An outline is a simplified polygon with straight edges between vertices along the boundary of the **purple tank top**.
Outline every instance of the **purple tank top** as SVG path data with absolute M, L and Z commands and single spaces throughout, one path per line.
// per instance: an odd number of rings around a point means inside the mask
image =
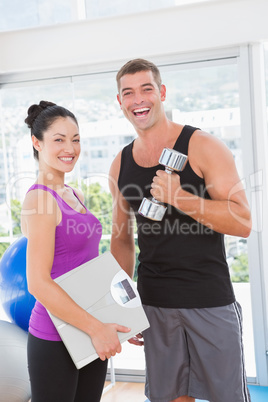
M 43 185 L 35 184 L 28 191 L 39 189 L 50 192 L 55 197 L 62 214 L 62 219 L 60 223 L 56 228 L 55 237 L 55 247 L 54 258 L 51 273 L 52 280 L 63 274 L 92 259 L 99 255 L 99 244 L 102 232 L 102 227 L 99 221 L 80 201 L 74 190 L 74 194 L 85 209 L 86 213 L 80 213 L 71 208 L 55 191 Z M 29 323 L 29 332 L 36 337 L 46 340 L 56 341 L 60 341 L 61 339 L 45 308 L 40 302 L 36 301 L 35 305 L 32 311 Z

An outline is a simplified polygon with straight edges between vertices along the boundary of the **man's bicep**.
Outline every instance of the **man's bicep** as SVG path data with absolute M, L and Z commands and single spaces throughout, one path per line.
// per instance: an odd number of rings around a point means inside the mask
M 207 160 L 206 166 L 204 170 L 204 178 L 207 190 L 211 198 L 217 200 L 229 200 L 239 202 L 240 200 L 245 198 L 244 188 L 240 178 L 239 177 L 235 163 L 234 158 L 230 150 L 224 146 L 213 147 L 213 151 L 208 155 Z

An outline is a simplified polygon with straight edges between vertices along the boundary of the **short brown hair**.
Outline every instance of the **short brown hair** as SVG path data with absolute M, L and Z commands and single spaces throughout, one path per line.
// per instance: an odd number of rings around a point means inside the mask
M 134 74 L 138 72 L 145 71 L 152 71 L 154 78 L 155 81 L 159 88 L 160 89 L 162 82 L 160 72 L 157 66 L 151 62 L 144 59 L 139 58 L 128 61 L 125 65 L 124 64 L 118 72 L 116 76 L 118 91 L 120 90 L 120 80 L 124 75 L 129 74 Z

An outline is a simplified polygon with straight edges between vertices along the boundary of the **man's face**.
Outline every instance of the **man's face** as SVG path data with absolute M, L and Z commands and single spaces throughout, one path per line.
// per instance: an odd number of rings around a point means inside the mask
M 154 126 L 159 120 L 164 112 L 164 109 L 162 103 L 165 99 L 166 90 L 163 84 L 159 90 L 159 88 L 155 81 L 151 71 L 143 71 L 133 74 L 128 74 L 121 77 L 119 94 L 117 96 L 118 101 L 125 116 L 132 124 L 137 131 L 142 131 L 147 130 Z

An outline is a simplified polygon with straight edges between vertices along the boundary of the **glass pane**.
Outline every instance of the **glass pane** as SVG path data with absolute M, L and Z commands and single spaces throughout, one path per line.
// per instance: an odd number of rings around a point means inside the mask
M 86 11 L 88 19 L 106 16 L 110 16 L 128 14 L 140 12 L 173 6 L 176 4 L 176 0 L 136 0 L 135 2 L 131 2 L 127 0 L 115 0 L 111 2 L 110 0 L 86 0 Z
M 265 78 L 266 96 L 267 114 L 267 125 L 268 123 L 268 42 L 264 44 L 264 51 L 265 71 Z
M 112 223 L 112 198 L 109 190 L 108 179 L 108 175 L 111 163 L 121 148 L 132 140 L 136 135 L 133 128 L 122 116 L 120 108 L 116 98 L 116 85 L 115 76 L 103 74 L 86 78 L 76 79 L 74 85 L 75 111 L 79 122 L 81 138 L 80 175 L 83 184 L 82 188 L 86 196 L 86 205 L 98 218 L 101 222 L 103 227 L 103 235 L 110 235 Z M 109 246 L 107 242 L 109 240 L 104 237 L 101 244 L 100 252 L 106 251 Z
M 1 0 L 0 5 L 0 31 L 7 31 L 26 28 L 63 23 L 72 21 L 72 12 L 73 0 L 27 0 L 23 1 L 19 0 Z
M 117 91 L 115 75 L 103 74 L 90 77 L 76 78 L 74 84 L 75 112 L 79 122 L 81 138 L 80 172 L 83 185 L 82 187 L 86 195 L 86 204 L 89 208 L 101 221 L 103 228 L 103 236 L 100 245 L 100 254 L 110 249 L 110 238 L 112 222 L 112 200 L 108 185 L 108 175 L 111 163 L 119 151 L 136 137 L 136 133 L 132 126 L 123 116 L 116 98 Z M 144 370 L 145 366 L 143 348 L 136 348 L 127 342 L 123 343 L 123 353 L 114 357 L 114 365 L 116 369 Z
M 80 164 L 81 178 L 99 182 L 108 190 L 108 175 L 111 164 L 114 158 L 122 147 L 132 141 L 136 134 L 133 128 L 123 116 L 116 98 L 117 91 L 116 86 L 115 76 L 104 75 L 89 77 L 87 80 L 75 81 L 74 87 L 75 101 L 75 108 L 80 127 L 80 132 L 82 138 Z
M 84 13 L 84 8 L 86 11 L 86 18 L 93 19 L 100 17 L 111 16 L 143 12 L 181 5 L 212 0 L 136 0 L 136 2 L 131 2 L 128 0 L 116 0 L 112 1 L 108 0 L 27 0 L 23 1 L 17 0 L 1 0 L 0 5 L 0 31 L 8 31 L 56 24 L 70 22 L 81 18 L 85 18 Z M 81 10 L 81 17 L 78 15 Z
M 0 94 L 2 107 L 2 131 L 1 152 L 6 154 L 6 158 L 1 158 L 1 183 L 0 192 L 1 236 L 8 236 L 10 227 L 12 226 L 12 233 L 15 236 L 21 233 L 20 228 L 20 207 L 27 190 L 34 181 L 36 176 L 36 167 L 32 152 L 30 133 L 24 121 L 27 114 L 27 110 L 31 104 L 36 103 L 43 99 L 52 101 L 68 108 L 73 109 L 72 104 L 72 88 L 70 83 L 64 84 L 39 85 L 1 90 Z M 12 225 L 10 224 L 10 213 L 12 216 Z
M 27 189 L 34 183 L 36 176 L 36 167 L 33 155 L 29 129 L 24 122 L 29 106 L 34 103 L 39 103 L 41 99 L 52 101 L 68 108 L 73 109 L 72 100 L 72 88 L 70 83 L 52 84 L 45 84 L 41 85 L 36 82 L 36 85 L 24 87 L 4 89 L 0 90 L 1 114 L 1 132 L 2 134 L 0 146 L 1 157 L 0 168 L 1 170 L 0 179 L 0 259 L 10 243 L 3 242 L 3 236 L 10 240 L 21 233 L 20 226 L 20 214 L 21 204 L 25 196 Z M 3 308 L 0 302 L 0 320 L 9 320 Z M 4 152 L 6 155 L 6 162 L 3 156 Z M 12 231 L 12 236 L 10 236 L 10 228 Z
M 167 99 L 165 103 L 166 112 L 173 121 L 198 127 L 220 138 L 229 148 L 233 154 L 240 178 L 243 179 L 242 153 L 241 144 L 243 140 L 240 125 L 240 116 L 238 82 L 238 73 L 236 64 L 213 66 L 207 66 L 178 71 L 174 68 L 162 69 L 162 80 L 167 88 Z M 250 287 L 247 248 L 247 239 L 225 235 L 226 253 L 237 301 L 242 305 L 244 320 L 244 345 L 247 376 L 256 378 L 256 374 L 251 307 Z
M 112 1 L 108 0 L 85 0 L 87 18 L 90 19 L 106 16 L 111 16 L 143 12 L 165 8 L 206 1 L 212 1 L 210 0 L 137 0 L 134 2 L 127 0 L 116 0 Z

